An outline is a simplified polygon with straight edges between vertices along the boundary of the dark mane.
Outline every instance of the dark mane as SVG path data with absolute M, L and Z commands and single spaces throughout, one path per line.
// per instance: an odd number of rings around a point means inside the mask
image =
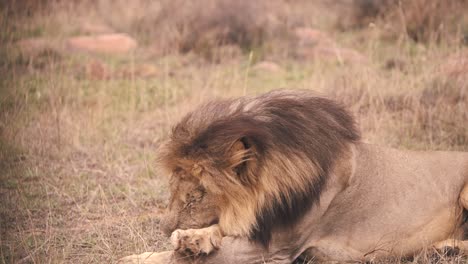
M 314 203 L 318 201 L 329 172 L 333 166 L 333 162 L 347 143 L 359 140 L 360 136 L 355 126 L 353 118 L 338 104 L 330 100 L 318 97 L 309 97 L 302 100 L 286 99 L 279 98 L 271 101 L 265 106 L 273 119 L 265 127 L 271 134 L 277 147 L 273 148 L 274 152 L 282 152 L 281 156 L 300 151 L 312 162 L 316 162 L 321 172 L 313 177 L 308 177 L 310 181 L 305 192 L 299 192 L 295 189 L 288 191 L 293 194 L 292 201 L 288 203 L 284 195 L 274 201 L 273 207 L 263 209 L 257 213 L 257 225 L 252 234 L 252 238 L 267 246 L 273 229 L 279 227 L 288 227 L 295 223 Z

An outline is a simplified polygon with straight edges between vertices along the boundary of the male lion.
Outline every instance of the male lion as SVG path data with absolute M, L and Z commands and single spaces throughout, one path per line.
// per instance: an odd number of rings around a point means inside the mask
M 371 261 L 386 257 L 411 255 L 431 246 L 438 248 L 450 246 L 465 250 L 468 246 L 467 241 L 461 241 L 462 235 L 463 210 L 468 208 L 468 154 L 452 152 L 425 152 L 403 151 L 362 143 L 352 116 L 334 101 L 316 96 L 307 91 L 274 91 L 260 96 L 210 102 L 190 113 L 176 125 L 169 140 L 161 150 L 161 162 L 171 175 L 171 199 L 168 207 L 172 217 L 163 224 L 168 234 L 173 230 L 172 239 L 177 253 L 166 252 L 157 254 L 148 253 L 130 257 L 125 260 L 139 260 L 146 259 L 146 263 L 186 263 L 183 252 L 195 254 L 194 260 L 204 263 L 291 263 L 301 255 L 320 261 L 338 261 L 342 262 Z M 207 206 L 211 210 L 200 223 L 188 227 L 187 220 L 176 217 L 192 206 Z M 174 230 L 179 227 L 200 229 Z

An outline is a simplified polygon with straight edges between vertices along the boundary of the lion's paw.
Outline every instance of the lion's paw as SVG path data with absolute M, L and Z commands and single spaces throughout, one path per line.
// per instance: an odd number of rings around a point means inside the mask
M 191 255 L 195 256 L 202 255 L 206 255 L 218 249 L 221 245 L 222 236 L 221 232 L 216 225 L 205 228 L 200 229 L 176 230 L 173 232 L 170 239 L 175 251 L 182 254 L 187 255 Z

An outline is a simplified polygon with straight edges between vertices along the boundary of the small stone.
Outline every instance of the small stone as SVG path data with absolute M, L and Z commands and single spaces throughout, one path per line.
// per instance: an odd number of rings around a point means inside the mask
M 145 64 L 140 64 L 133 66 L 129 65 L 120 70 L 118 75 L 122 77 L 123 78 L 149 78 L 157 76 L 159 74 L 159 70 L 155 65 L 147 63 L 143 63 Z
M 397 58 L 389 58 L 385 63 L 385 69 L 390 70 L 397 69 L 401 71 L 404 71 L 406 66 L 406 64 L 404 60 Z
M 334 44 L 334 42 L 326 33 L 319 30 L 305 27 L 299 27 L 294 29 L 294 34 L 298 42 L 297 44 L 301 46 L 306 46 L 324 44 Z
M 110 79 L 111 75 L 112 75 L 110 70 L 106 64 L 99 60 L 93 60 L 86 64 L 85 69 L 87 77 L 91 79 L 98 80 L 105 80 Z
M 58 53 L 59 53 L 60 47 L 59 43 L 47 38 L 37 37 L 39 38 L 31 38 L 23 39 L 17 42 L 16 44 L 17 46 L 20 50 L 23 55 L 34 57 L 44 52 L 50 51 L 54 51 Z
M 95 53 L 112 54 L 122 54 L 127 53 L 133 50 L 137 47 L 137 41 L 126 34 L 120 33 L 116 33 L 114 34 L 105 34 L 93 36 L 80 36 L 69 38 L 66 42 L 69 49 L 74 51 Z
M 274 73 L 282 71 L 282 68 L 277 64 L 273 62 L 269 61 L 263 61 L 258 63 L 253 66 L 253 70 L 263 71 L 270 72 Z

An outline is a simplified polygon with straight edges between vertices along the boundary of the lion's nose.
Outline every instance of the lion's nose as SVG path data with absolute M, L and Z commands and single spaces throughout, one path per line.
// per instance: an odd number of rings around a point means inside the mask
M 166 214 L 161 218 L 160 225 L 160 229 L 165 235 L 169 237 L 172 233 L 177 227 L 177 218 L 175 215 L 171 214 Z

